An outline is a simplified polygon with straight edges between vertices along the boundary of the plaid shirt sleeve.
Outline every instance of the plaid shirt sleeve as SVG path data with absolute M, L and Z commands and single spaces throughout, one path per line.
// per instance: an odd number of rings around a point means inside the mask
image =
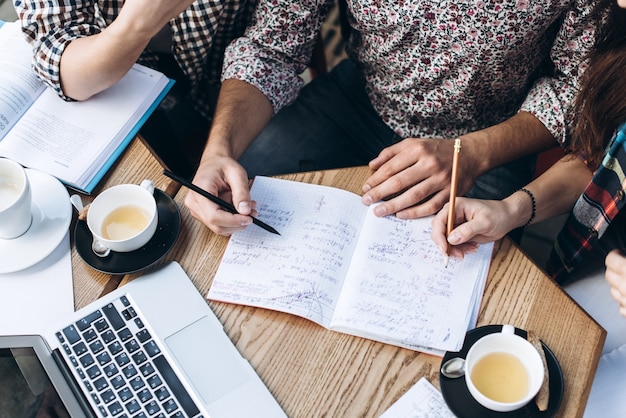
M 597 244 L 611 223 L 626 204 L 624 188 L 626 184 L 626 123 L 619 128 L 609 144 L 609 148 L 601 165 L 594 175 L 591 181 L 576 203 L 563 228 L 559 233 L 547 264 L 547 272 L 558 281 L 564 281 L 573 270 Z
M 34 54 L 33 67 L 43 81 L 51 87 L 64 99 L 69 100 L 63 93 L 60 82 L 60 61 L 63 51 L 71 41 L 77 38 L 99 33 L 104 24 L 103 17 L 96 14 L 97 1 L 85 1 L 77 0 L 73 1 L 55 2 L 40 0 L 15 0 L 14 5 L 22 25 L 22 30 L 32 46 Z
M 595 34 L 595 26 L 590 16 L 594 3 L 588 0 L 577 0 L 572 3 L 571 9 L 565 14 L 563 23 L 557 33 L 554 44 L 551 50 L 551 59 L 554 70 L 552 76 L 539 79 L 531 89 L 522 105 L 520 110 L 528 111 L 538 118 L 561 144 L 567 144 L 571 127 L 569 122 L 574 119 L 572 113 L 572 104 L 578 88 L 580 78 L 586 66 L 584 62 L 584 56 L 593 46 Z

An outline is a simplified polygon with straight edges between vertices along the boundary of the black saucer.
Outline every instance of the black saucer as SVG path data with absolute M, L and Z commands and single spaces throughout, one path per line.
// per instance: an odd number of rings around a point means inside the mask
M 533 399 L 530 403 L 518 410 L 509 412 L 497 412 L 487 409 L 481 405 L 472 397 L 467 388 L 464 377 L 454 379 L 445 377 L 440 372 L 440 386 L 443 397 L 450 410 L 457 416 L 461 418 L 472 418 L 479 417 L 483 418 L 500 417 L 514 418 L 521 417 L 552 417 L 557 412 L 562 400 L 564 383 L 562 371 L 556 358 L 549 348 L 542 342 L 547 362 L 549 374 L 549 403 L 546 411 L 539 411 Z M 503 325 L 488 325 L 468 331 L 461 352 L 446 352 L 442 360 L 442 364 L 451 358 L 456 357 L 465 358 L 470 347 L 482 336 L 501 331 Z M 523 338 L 527 338 L 527 332 L 515 327 L 515 333 Z
M 154 193 L 157 204 L 158 218 L 157 230 L 151 240 L 144 246 L 134 251 L 125 253 L 111 251 L 108 256 L 102 258 L 95 255 L 91 249 L 92 241 L 92 235 L 85 221 L 76 221 L 75 234 L 75 243 L 78 253 L 85 262 L 93 268 L 106 274 L 126 274 L 133 273 L 151 266 L 167 254 L 177 240 L 181 226 L 181 215 L 175 202 L 167 194 L 156 188 Z

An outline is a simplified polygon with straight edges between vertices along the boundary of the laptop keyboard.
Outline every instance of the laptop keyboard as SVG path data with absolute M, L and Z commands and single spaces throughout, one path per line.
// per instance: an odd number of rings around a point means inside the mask
M 140 315 L 133 307 L 129 298 L 122 296 L 71 325 L 56 333 L 65 353 L 65 357 L 80 379 L 82 386 L 98 409 L 98 415 L 106 417 L 129 418 L 201 417 L 199 409 L 180 381 L 163 353 L 159 344 L 152 337 Z

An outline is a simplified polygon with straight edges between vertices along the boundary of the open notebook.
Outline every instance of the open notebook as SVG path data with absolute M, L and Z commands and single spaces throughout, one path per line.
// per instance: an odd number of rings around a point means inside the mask
M 82 417 L 202 417 L 206 418 L 285 417 L 284 413 L 252 367 L 239 353 L 224 331 L 220 322 L 179 265 L 173 261 L 163 268 L 134 280 L 76 312 L 62 324 L 55 326 L 48 335 L 0 336 L 0 388 L 0 416 L 63 416 Z
M 462 346 L 466 332 L 475 326 L 491 259 L 493 243 L 480 245 L 476 252 L 468 254 L 462 259 L 451 259 L 446 265 L 443 253 L 433 243 L 430 234 L 431 218 L 403 220 L 393 216 L 375 217 L 372 206 L 363 206 L 360 196 L 342 189 L 273 178 L 257 176 L 251 188 L 251 196 L 257 203 L 258 218 L 276 228 L 281 235 L 272 234 L 254 225 L 232 234 L 208 295 L 208 299 L 272 309 L 301 316 L 329 329 L 442 356 L 445 351 L 458 351 Z

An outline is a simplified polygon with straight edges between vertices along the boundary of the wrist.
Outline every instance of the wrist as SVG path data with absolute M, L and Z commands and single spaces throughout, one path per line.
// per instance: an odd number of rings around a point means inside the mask
M 532 224 L 536 216 L 536 201 L 532 192 L 526 188 L 521 188 L 512 194 L 503 201 L 508 205 L 511 222 L 512 222 L 511 229 L 514 229 Z
M 485 136 L 480 131 L 469 133 L 457 137 L 462 140 L 463 148 L 463 161 L 466 166 L 471 162 L 471 167 L 466 167 L 473 173 L 476 178 L 490 170 L 493 166 L 491 164 L 491 153 L 490 144 Z
M 143 49 L 151 39 L 161 28 L 157 22 L 153 22 L 143 16 L 138 16 L 122 8 L 116 19 L 102 31 L 118 43 L 128 43 L 140 46 Z

